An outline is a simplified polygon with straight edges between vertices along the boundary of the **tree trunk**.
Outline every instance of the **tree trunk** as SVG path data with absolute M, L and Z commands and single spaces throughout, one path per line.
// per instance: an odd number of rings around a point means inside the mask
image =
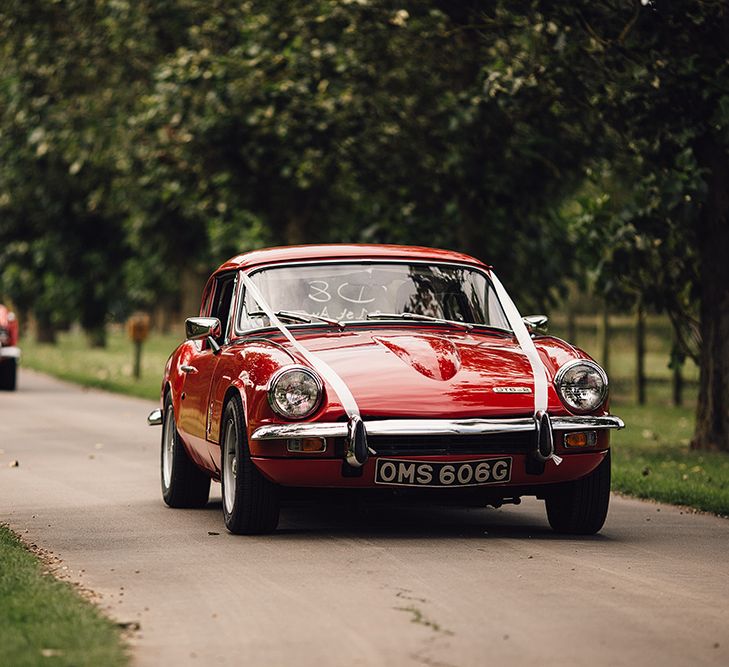
M 672 382 L 672 389 L 673 405 L 679 407 L 683 405 L 683 372 L 682 374 L 684 360 L 682 358 L 677 346 L 674 346 L 671 356 Z
M 87 328 L 84 329 L 89 346 L 93 348 L 106 348 L 107 344 L 107 334 L 105 325 L 101 325 Z
M 307 229 L 306 218 L 300 214 L 292 213 L 285 226 L 285 234 L 286 244 L 291 245 L 299 245 L 312 241 L 308 230 Z
M 18 319 L 19 335 L 20 339 L 27 335 L 30 315 L 28 309 L 15 306 L 14 311 Z
M 646 401 L 645 355 L 645 313 L 642 301 L 639 299 L 636 314 L 636 372 L 635 376 L 636 384 L 636 397 L 639 405 L 644 405 Z
M 179 312 L 179 308 L 174 308 L 168 301 L 158 303 L 152 315 L 152 329 L 163 334 L 169 334 L 172 330 L 173 324 L 178 325 L 181 318 Z M 196 315 L 198 312 L 186 313 L 186 315 L 191 316 Z M 182 330 L 182 326 L 177 326 L 176 330 Z
M 184 332 L 184 320 L 190 317 L 194 317 L 198 315 L 201 307 L 201 299 L 208 277 L 206 273 L 197 268 L 191 268 L 181 273 L 180 282 L 180 308 L 182 315 L 175 324 L 173 330 L 180 333 Z
M 56 331 L 55 327 L 49 318 L 42 315 L 36 315 L 36 339 L 38 343 L 53 344 L 54 346 L 57 342 Z
M 313 213 L 316 208 L 315 203 L 317 195 L 316 190 L 290 192 L 286 200 L 274 202 L 272 212 L 269 219 L 269 231 L 272 243 L 276 245 L 300 245 L 325 240 L 327 236 L 324 220 L 318 220 Z
M 708 168 L 708 195 L 699 220 L 697 232 L 699 253 L 701 299 L 700 322 L 702 341 L 700 355 L 700 385 L 695 434 L 692 443 L 692 448 L 729 451 L 729 260 L 729 188 L 729 160 L 720 142 L 706 140 L 697 151 L 702 166 Z

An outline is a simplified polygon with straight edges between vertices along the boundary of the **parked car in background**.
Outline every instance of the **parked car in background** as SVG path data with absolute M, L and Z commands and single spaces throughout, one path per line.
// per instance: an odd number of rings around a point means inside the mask
M 17 365 L 20 354 L 20 350 L 18 346 L 18 322 L 15 314 L 2 304 L 0 304 L 0 390 L 15 390 L 17 381 Z
M 542 334 L 545 316 L 521 317 L 491 267 L 467 255 L 436 249 L 397 246 L 333 245 L 266 249 L 236 256 L 215 270 L 204 289 L 199 316 L 186 320 L 187 339 L 169 356 L 161 388 L 161 408 L 149 415 L 149 424 L 163 424 L 161 443 L 161 484 L 164 501 L 171 507 L 197 507 L 207 503 L 211 479 L 222 482 L 224 524 L 232 533 L 262 533 L 277 527 L 280 502 L 288 489 L 333 488 L 414 496 L 425 500 L 499 506 L 532 495 L 545 501 L 549 523 L 558 532 L 585 534 L 598 532 L 606 519 L 610 490 L 609 429 L 623 428 L 623 421 L 609 414 L 607 374 L 585 353 L 560 339 Z

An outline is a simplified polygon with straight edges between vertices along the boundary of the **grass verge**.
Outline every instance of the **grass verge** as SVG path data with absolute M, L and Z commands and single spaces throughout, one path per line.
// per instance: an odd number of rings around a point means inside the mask
M 53 666 L 84 667 L 121 667 L 128 664 L 129 659 L 122 642 L 120 630 L 113 622 L 105 618 L 97 608 L 79 596 L 69 584 L 58 580 L 44 570 L 39 562 L 6 526 L 0 525 L 0 638 L 0 663 L 17 667 Z
M 693 451 L 689 446 L 694 424 L 693 408 L 681 408 L 658 403 L 642 406 L 616 404 L 614 411 L 626 422 L 626 429 L 612 435 L 613 465 L 612 488 L 616 491 L 641 498 L 687 506 L 729 517 L 729 454 Z
M 158 400 L 165 364 L 170 354 L 182 340 L 182 336 L 154 334 L 144 343 L 141 361 L 141 379 L 133 378 L 133 345 L 120 328 L 114 328 L 109 331 L 107 348 L 89 348 L 84 336 L 77 332 L 66 332 L 59 334 L 57 345 L 39 344 L 28 337 L 21 341 L 22 365 L 83 386 L 93 387 L 142 398 Z

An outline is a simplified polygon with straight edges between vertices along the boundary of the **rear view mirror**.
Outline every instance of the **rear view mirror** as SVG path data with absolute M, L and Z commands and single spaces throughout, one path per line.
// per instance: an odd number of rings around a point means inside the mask
M 530 334 L 546 334 L 549 318 L 545 315 L 532 315 L 521 318 Z
M 211 337 L 214 339 L 219 337 L 221 333 L 221 324 L 219 318 L 205 317 L 187 318 L 185 324 L 186 340 L 199 340 Z

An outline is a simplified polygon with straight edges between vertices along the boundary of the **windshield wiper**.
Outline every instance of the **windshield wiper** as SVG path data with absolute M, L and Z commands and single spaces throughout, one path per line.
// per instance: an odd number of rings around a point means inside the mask
M 385 320 L 390 319 L 402 319 L 418 321 L 423 321 L 447 324 L 458 326 L 470 330 L 475 326 L 469 323 L 424 315 L 416 313 L 405 312 L 401 313 L 367 313 L 367 319 L 381 319 Z
M 290 320 L 296 322 L 308 324 L 312 323 L 312 318 L 340 328 L 344 328 L 344 323 L 332 318 L 325 317 L 309 313 L 298 313 L 291 311 L 282 310 L 274 313 L 277 317 Z M 246 314 L 252 317 L 267 317 L 266 313 L 262 311 L 253 311 Z
M 311 323 L 311 320 L 298 314 L 288 313 L 283 311 L 275 313 L 276 317 L 281 317 L 287 319 L 297 322 L 304 323 Z M 268 317 L 268 314 L 263 311 L 250 311 L 246 313 L 250 317 Z
M 293 319 L 297 318 L 307 323 L 311 323 L 311 319 L 306 318 L 312 318 L 330 325 L 337 326 L 344 329 L 345 323 L 335 319 L 313 314 L 307 312 L 302 314 L 283 310 L 275 313 L 277 317 L 283 316 Z

